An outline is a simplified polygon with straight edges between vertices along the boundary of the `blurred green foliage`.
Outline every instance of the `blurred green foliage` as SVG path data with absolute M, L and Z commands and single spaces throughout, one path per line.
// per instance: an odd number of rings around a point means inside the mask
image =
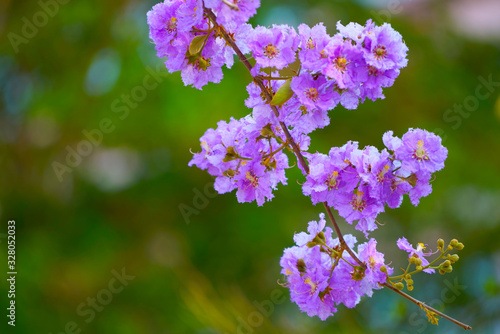
M 205 172 L 187 166 L 191 148 L 196 152 L 201 134 L 220 121 L 250 113 L 243 103 L 250 76 L 241 64 L 227 71 L 221 85 L 210 84 L 202 91 L 182 86 L 179 74 L 160 74 L 158 86 L 135 105 L 125 103 L 126 95 L 138 94 L 148 75 L 162 64 L 148 38 L 146 14 L 155 1 L 72 1 L 60 6 L 54 16 L 14 52 L 9 33 L 21 34 L 25 22 L 42 9 L 36 1 L 4 1 L 0 6 L 0 90 L 0 243 L 1 265 L 0 306 L 3 315 L 7 306 L 6 267 L 6 228 L 9 218 L 17 221 L 17 319 L 15 329 L 8 327 L 4 315 L 0 324 L 1 333 L 61 333 L 73 320 L 82 333 L 239 333 L 308 333 L 455 333 L 461 329 L 441 319 L 439 327 L 426 323 L 424 311 L 386 289 L 351 310 L 340 306 L 338 314 L 324 322 L 308 317 L 289 301 L 286 289 L 278 285 L 282 250 L 292 245 L 292 234 L 305 229 L 308 221 L 317 218 L 322 209 L 301 194 L 301 176 L 297 168 L 288 171 L 289 185 L 278 190 L 275 199 L 259 208 L 254 204 L 238 204 L 234 194 L 198 198 L 213 181 Z M 420 127 L 441 133 L 450 152 L 445 169 L 437 174 L 432 195 L 422 200 L 417 209 L 406 200 L 401 209 L 388 211 L 379 218 L 387 225 L 372 233 L 394 268 L 405 266 L 405 254 L 397 250 L 396 239 L 406 235 L 411 243 L 422 242 L 434 250 L 437 238 L 457 238 L 466 245 L 452 275 L 443 276 L 416 276 L 412 295 L 469 324 L 480 333 L 498 333 L 500 305 L 500 226 L 500 90 L 498 86 L 469 113 L 446 112 L 475 94 L 482 78 L 500 81 L 500 31 L 486 39 L 461 35 L 454 24 L 460 3 L 416 0 L 399 4 L 402 12 L 389 18 L 409 46 L 409 64 L 381 101 L 364 103 L 354 112 L 339 107 L 331 113 L 331 126 L 313 133 L 311 150 L 325 152 L 350 140 L 382 148 L 381 135 L 389 129 L 401 136 L 409 127 Z M 332 34 L 337 21 L 362 23 L 387 7 L 375 7 L 371 1 L 264 1 L 252 24 L 286 23 L 291 24 L 324 22 Z M 68 148 L 76 150 L 86 131 L 99 129 L 107 118 L 112 129 L 82 162 L 58 179 L 52 163 L 65 163 Z M 136 277 L 90 320 L 87 298 L 104 297 L 115 271 L 123 270 Z M 255 302 L 278 301 L 260 323 Z M 193 201 L 204 207 L 186 221 L 178 208 L 182 204 L 194 207 Z M 343 233 L 352 233 L 354 228 L 341 221 Z M 241 321 L 259 323 L 259 327 L 245 328 Z M 454 292 L 447 287 L 455 282 L 463 287 Z

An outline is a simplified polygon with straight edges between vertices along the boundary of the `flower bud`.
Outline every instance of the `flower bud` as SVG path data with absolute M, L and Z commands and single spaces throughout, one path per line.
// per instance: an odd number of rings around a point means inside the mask
M 459 256 L 456 254 L 452 254 L 454 255 L 449 255 L 448 259 L 453 263 L 457 262 L 459 260 Z
M 438 248 L 442 249 L 444 246 L 444 240 L 440 238 L 439 240 L 438 238 L 437 245 L 438 243 Z
M 412 291 L 414 289 L 413 285 L 409 285 L 411 286 L 407 286 L 408 291 Z
M 399 282 L 395 284 L 394 285 L 394 286 L 396 289 L 401 290 L 404 288 L 404 284 L 400 282 Z
M 228 148 L 227 146 L 227 151 L 224 160 L 223 158 L 223 162 L 228 162 L 234 160 L 238 158 L 238 155 L 234 149 L 234 147 L 230 146 Z
M 414 263 L 418 266 L 420 266 L 422 263 L 422 259 L 418 258 L 415 258 L 415 259 Z
M 451 273 L 453 269 L 454 268 L 450 265 L 451 266 L 444 267 L 442 268 L 444 272 L 449 273 Z
M 306 246 L 310 248 L 315 247 L 313 246 L 317 246 L 317 243 L 313 241 L 311 241 L 307 243 Z
M 297 262 L 297 270 L 298 268 L 299 272 L 304 273 L 306 272 L 306 265 L 304 260 L 302 259 L 298 259 Z
M 464 244 L 460 242 L 454 247 L 458 250 L 462 250 L 464 248 Z
M 411 279 L 409 279 L 405 282 L 407 282 L 407 285 L 413 285 L 414 281 Z
M 417 271 L 422 271 L 423 269 L 424 268 L 420 265 L 419 264 L 416 268 Z
M 450 244 L 452 247 L 456 247 L 458 243 L 458 240 L 456 239 L 452 239 L 450 243 Z
M 235 171 L 231 169 L 229 169 L 223 172 L 223 174 L 224 176 L 229 177 L 233 177 L 235 175 Z
M 410 176 L 405 179 L 412 187 L 415 187 L 416 183 L 417 183 L 418 179 L 415 173 L 412 173 Z
M 316 237 L 311 241 L 314 242 L 316 244 L 324 244 L 324 241 L 318 236 L 320 235 L 316 235 Z
M 274 133 L 271 127 L 271 124 L 266 125 L 263 129 L 262 127 L 261 134 L 261 135 L 266 137 L 269 136 L 273 136 L 274 134 Z
M 444 261 L 441 265 L 441 267 L 449 267 L 451 264 L 452 263 L 448 260 Z
M 442 269 L 439 269 L 439 273 L 442 275 L 446 274 L 445 273 Z
M 411 275 L 409 274 L 408 274 L 404 277 L 408 280 L 410 280 L 411 279 Z
M 381 266 L 380 269 L 380 271 L 387 274 L 387 267 L 385 266 Z
M 326 240 L 325 237 L 324 232 L 322 231 L 318 233 L 318 237 L 322 240 L 324 241 Z

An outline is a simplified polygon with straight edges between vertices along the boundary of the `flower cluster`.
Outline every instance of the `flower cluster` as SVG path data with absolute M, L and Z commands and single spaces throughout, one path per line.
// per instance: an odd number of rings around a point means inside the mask
M 358 246 L 356 257 L 365 263 L 366 268 L 359 266 L 351 256 L 342 247 L 337 238 L 332 239 L 332 229 L 325 226 L 324 214 L 320 214 L 320 222 L 310 221 L 308 228 L 308 233 L 304 232 L 299 233 L 294 236 L 295 246 L 285 249 L 280 264 L 286 280 L 285 284 L 290 290 L 292 300 L 298 305 L 301 310 L 311 316 L 317 316 L 322 320 L 326 319 L 337 311 L 336 306 L 343 304 L 349 308 L 355 307 L 360 301 L 362 296 L 371 297 L 374 289 L 380 289 L 382 284 L 386 282 L 393 269 L 384 264 L 384 255 L 376 250 L 377 242 L 373 239 Z M 344 238 L 349 248 L 354 248 L 357 239 L 351 235 L 345 235 Z
M 185 85 L 192 85 L 196 88 L 200 89 L 209 82 L 219 83 L 223 77 L 222 67 L 226 65 L 229 69 L 234 63 L 234 50 L 228 46 L 222 37 L 218 35 L 213 23 L 204 15 L 204 6 L 212 9 L 218 14 L 217 19 L 218 23 L 226 24 L 226 29 L 238 37 L 237 30 L 246 31 L 239 27 L 255 14 L 257 8 L 261 3 L 257 0 L 241 0 L 238 9 L 229 6 L 218 0 L 166 0 L 156 5 L 147 13 L 147 18 L 150 29 L 150 38 L 156 47 L 158 58 L 167 57 L 166 64 L 167 69 L 171 72 L 181 71 L 182 79 Z
M 384 211 L 385 205 L 391 208 L 396 208 L 401 205 L 404 194 L 408 194 L 412 203 L 418 205 L 420 198 L 429 195 L 433 189 L 430 184 L 431 174 L 443 168 L 447 153 L 447 149 L 442 146 L 440 137 L 424 130 L 418 129 L 410 129 L 401 139 L 393 136 L 392 130 L 383 135 L 383 142 L 392 153 L 385 149 L 381 151 L 374 147 L 368 146 L 359 150 L 357 142 L 349 142 L 341 148 L 335 147 L 331 149 L 328 155 L 318 153 L 305 155 L 309 162 L 310 171 L 303 186 L 303 193 L 311 198 L 313 203 L 324 202 L 338 210 L 340 216 L 344 217 L 350 224 L 357 220 L 356 228 L 366 233 L 377 228 L 375 221 L 378 214 Z
M 221 194 L 237 189 L 237 197 L 239 202 L 251 202 L 255 200 L 261 206 L 265 201 L 273 198 L 272 190 L 276 188 L 279 183 L 286 184 L 285 170 L 288 166 L 288 156 L 282 151 L 285 147 L 281 128 L 270 125 L 269 120 L 258 116 L 248 116 L 240 120 L 231 119 L 229 123 L 222 121 L 218 123 L 217 129 L 210 129 L 200 138 L 202 151 L 195 154 L 188 166 L 196 165 L 201 169 L 206 169 L 211 175 L 216 177 L 214 188 Z

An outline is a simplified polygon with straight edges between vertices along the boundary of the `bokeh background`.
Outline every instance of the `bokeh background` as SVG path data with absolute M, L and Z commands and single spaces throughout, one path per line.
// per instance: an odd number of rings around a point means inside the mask
M 200 136 L 217 122 L 250 113 L 243 103 L 250 78 L 241 63 L 226 71 L 222 84 L 210 84 L 201 91 L 183 86 L 178 74 L 166 75 L 149 39 L 146 14 L 156 1 L 65 1 L 51 16 L 40 14 L 44 6 L 36 1 L 0 1 L 0 269 L 0 332 L 9 333 L 319 333 L 454 333 L 462 330 L 442 319 L 438 328 L 426 322 L 424 312 L 389 290 L 380 291 L 354 309 L 339 308 L 338 314 L 324 322 L 307 316 L 288 300 L 287 290 L 278 285 L 282 249 L 291 246 L 293 233 L 303 230 L 323 210 L 301 194 L 299 169 L 289 170 L 289 185 L 278 190 L 275 199 L 260 208 L 253 204 L 238 204 L 234 194 L 212 196 L 212 179 L 204 172 L 187 166 L 191 149 L 198 150 Z M 401 209 L 388 211 L 379 218 L 387 225 L 372 233 L 395 268 L 405 266 L 405 255 L 395 247 L 398 237 L 407 236 L 411 243 L 424 242 L 434 249 L 437 238 L 457 238 L 466 245 L 452 274 L 444 276 L 415 276 L 414 296 L 471 325 L 476 333 L 500 333 L 500 21 L 498 0 L 413 1 L 356 0 L 264 1 L 252 24 L 286 23 L 290 25 L 324 23 L 333 35 L 337 21 L 363 23 L 369 18 L 389 22 L 402 34 L 409 48 L 409 64 L 381 101 L 364 103 L 354 112 L 339 107 L 330 113 L 333 124 L 312 134 L 312 150 L 324 152 L 349 140 L 382 148 L 381 134 L 390 129 L 400 136 L 411 127 L 421 127 L 442 135 L 449 150 L 447 164 L 433 183 L 434 192 L 415 209 L 407 198 Z M 7 326 L 6 247 L 7 222 L 10 218 L 17 221 L 17 327 Z M 58 177 L 53 167 L 66 164 L 67 155 L 86 139 L 85 134 L 103 126 L 108 130 L 86 156 Z M 114 270 L 135 277 L 118 293 L 108 294 Z M 257 305 L 273 300 L 273 307 L 262 317 Z M 342 232 L 353 233 L 353 228 L 340 219 Z M 97 298 L 94 318 L 88 303 Z M 27 25 L 35 19 L 40 26 L 30 30 Z M 187 220 L 179 210 L 192 210 Z M 157 81 L 145 78 L 157 71 Z M 142 89 L 145 80 L 155 89 Z M 486 98 L 478 100 L 477 89 Z M 485 87 L 484 80 L 496 83 Z

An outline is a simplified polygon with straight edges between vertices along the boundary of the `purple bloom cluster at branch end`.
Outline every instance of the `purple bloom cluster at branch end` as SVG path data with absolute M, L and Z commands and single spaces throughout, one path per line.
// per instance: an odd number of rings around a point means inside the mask
M 311 221 L 308 227 L 308 233 L 304 232 L 299 233 L 294 236 L 295 246 L 286 249 L 280 261 L 281 272 L 285 277 L 285 286 L 289 288 L 292 301 L 296 303 L 302 311 L 311 316 L 318 316 L 321 320 L 325 320 L 337 312 L 337 308 L 341 303 L 350 308 L 355 307 L 360 301 L 362 296 L 371 297 L 374 290 L 383 288 L 380 284 L 386 283 L 388 273 L 392 275 L 393 269 L 384 264 L 384 255 L 376 250 L 376 242 L 373 238 L 357 247 L 357 257 L 366 264 L 366 269 L 362 269 L 348 253 L 341 248 L 338 238 L 332 238 L 332 229 L 325 226 L 325 215 L 321 213 L 319 222 Z M 351 235 L 345 235 L 344 239 L 350 248 L 355 248 L 356 238 Z M 384 266 L 384 270 L 380 270 Z
M 340 216 L 344 217 L 350 224 L 357 220 L 356 229 L 365 232 L 365 235 L 377 228 L 376 219 L 379 213 L 383 212 L 386 205 L 391 208 L 396 208 L 401 205 L 404 194 L 408 194 L 412 203 L 416 206 L 422 197 L 429 195 L 433 191 L 430 184 L 431 174 L 443 168 L 447 153 L 447 149 L 442 146 L 440 137 L 421 129 L 410 129 L 401 139 L 394 137 L 392 131 L 387 132 L 382 138 L 389 151 L 385 149 L 379 152 L 375 147 L 369 146 L 359 150 L 357 142 L 350 142 L 340 148 L 335 147 L 331 149 L 329 155 L 319 153 L 306 155 L 309 162 L 310 172 L 303 186 L 303 193 L 307 196 L 311 196 L 312 203 L 324 202 L 338 210 Z

